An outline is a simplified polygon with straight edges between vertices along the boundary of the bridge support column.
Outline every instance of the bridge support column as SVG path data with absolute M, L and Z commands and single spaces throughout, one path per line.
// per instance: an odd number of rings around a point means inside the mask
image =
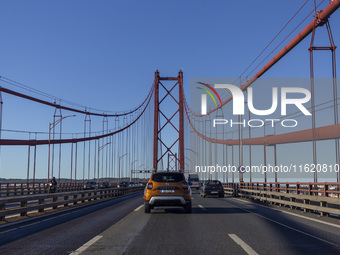
M 159 73 L 157 69 L 155 73 L 154 88 L 154 131 L 153 150 L 153 171 L 157 171 L 158 155 L 158 137 L 159 111 Z
M 162 170 L 166 170 L 163 163 L 164 158 L 167 155 L 175 158 L 175 167 L 172 169 L 178 169 L 184 173 L 185 162 L 184 155 L 184 101 L 183 78 L 183 72 L 179 71 L 178 77 L 160 77 L 157 69 L 155 73 L 154 88 L 154 129 L 153 152 L 153 171 Z M 170 142 L 162 138 L 161 132 L 167 134 L 167 128 L 173 129 L 171 131 L 178 133 L 178 138 L 174 137 L 174 140 Z M 169 106 L 161 107 L 162 104 L 166 98 L 179 107 L 172 112 L 174 113 L 169 113 Z M 174 85 L 166 86 L 165 81 L 169 82 L 173 81 L 177 82 Z M 174 120 L 175 116 L 178 116 L 178 125 Z M 178 94 L 174 89 L 178 86 Z M 161 89 L 162 93 L 159 93 Z

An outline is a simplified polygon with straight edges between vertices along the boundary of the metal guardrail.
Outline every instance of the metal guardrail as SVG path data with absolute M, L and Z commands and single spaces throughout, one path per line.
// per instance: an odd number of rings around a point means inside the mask
M 340 183 L 333 182 L 331 183 L 325 182 L 327 183 L 309 183 L 287 182 L 271 182 L 267 183 L 263 182 L 243 182 L 241 183 L 230 183 L 224 184 L 228 187 L 235 188 L 233 187 L 253 190 L 270 191 L 289 193 L 293 193 L 298 194 L 323 196 L 332 197 L 339 197 L 340 193 Z
M 47 183 L 34 183 L 36 184 L 30 183 L 0 183 L 0 197 L 12 196 L 23 195 L 37 194 L 48 193 L 48 191 L 49 187 Z M 74 191 L 83 190 L 83 184 L 81 183 L 74 184 L 68 183 L 61 183 L 57 185 L 57 192 L 63 192 Z
M 288 206 L 293 209 L 299 208 L 306 212 L 312 211 L 318 213 L 322 216 L 326 216 L 330 214 L 340 216 L 340 190 L 339 192 L 340 183 L 228 183 L 224 185 L 225 194 L 253 199 L 269 203 L 277 204 L 281 206 Z
M 71 192 L 66 192 L 47 194 L 28 195 L 22 196 L 6 197 L 0 198 L 0 221 L 4 221 L 7 217 L 15 215 L 26 216 L 31 212 L 38 212 L 42 213 L 49 208 L 56 209 L 60 206 L 67 207 L 70 205 L 75 205 L 91 201 L 92 200 L 102 199 L 106 198 L 119 196 L 135 192 L 141 191 L 145 188 L 141 186 L 135 186 L 137 187 L 117 188 L 104 189 L 92 190 L 87 190 Z

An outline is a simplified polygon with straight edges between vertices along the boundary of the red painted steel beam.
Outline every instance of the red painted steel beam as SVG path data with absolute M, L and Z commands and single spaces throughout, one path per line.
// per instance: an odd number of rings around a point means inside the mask
M 265 145 L 269 146 L 271 145 L 291 143 L 306 142 L 312 141 L 313 139 L 312 128 L 307 130 L 298 131 L 277 135 L 270 135 L 262 137 L 243 139 L 242 142 L 243 145 Z M 323 140 L 328 140 L 333 139 L 340 138 L 340 124 L 336 124 L 338 125 L 333 125 L 321 127 L 315 129 L 316 135 L 316 141 Z M 209 138 L 202 135 L 196 132 L 197 136 L 198 135 L 209 142 L 230 145 L 239 145 L 240 143 L 238 139 L 234 139 L 226 140 Z
M 181 71 L 179 71 L 178 79 L 179 81 L 179 155 L 180 171 L 184 172 L 185 163 L 184 160 L 185 160 L 184 155 L 184 104 L 185 98 L 184 100 L 183 80 L 183 72 Z
M 282 134 L 276 135 L 270 135 L 262 137 L 242 139 L 242 145 L 270 145 L 291 143 L 306 142 L 313 141 L 313 129 L 304 130 L 298 131 Z M 327 140 L 340 138 L 340 124 L 335 125 L 331 125 L 317 128 L 315 128 L 315 140 Z M 212 143 L 216 143 L 230 145 L 239 145 L 240 143 L 239 139 L 231 139 L 227 140 L 210 138 L 203 135 L 196 130 L 192 124 L 189 117 L 188 112 L 189 109 L 187 103 L 185 105 L 185 111 L 187 119 L 190 125 L 192 130 L 200 137 L 205 140 Z
M 16 146 L 21 145 L 26 145 L 33 146 L 38 145 L 59 144 L 75 143 L 94 140 L 100 139 L 102 138 L 111 136 L 121 132 L 133 125 L 144 113 L 148 106 L 151 100 L 154 89 L 152 88 L 151 92 L 147 100 L 148 100 L 143 110 L 136 118 L 136 119 L 129 124 L 122 128 L 113 132 L 97 136 L 80 138 L 65 139 L 45 140 L 36 140 L 32 139 L 28 140 L 10 139 L 0 139 L 0 145 L 12 145 Z
M 184 171 L 184 109 L 185 99 L 184 95 L 183 84 L 183 72 L 180 70 L 177 77 L 160 77 L 157 69 L 155 74 L 154 89 L 155 89 L 154 108 L 154 128 L 153 165 L 154 171 L 158 171 L 158 163 L 167 153 L 173 155 L 176 160 L 176 167 L 178 163 L 179 165 L 180 171 Z M 170 147 L 167 146 L 162 139 L 161 133 L 164 132 L 164 127 L 168 125 L 169 123 L 178 133 L 178 137 Z M 160 109 L 160 106 L 164 101 L 167 97 L 171 97 L 178 105 L 178 109 L 174 113 L 169 119 Z M 163 85 L 161 81 L 177 81 L 169 90 Z M 159 141 L 166 149 L 166 151 L 159 158 Z M 179 113 L 179 117 L 178 128 L 172 123 L 172 119 L 176 116 L 177 113 Z M 160 101 L 159 95 L 159 91 L 163 88 L 167 92 Z M 176 97 L 172 93 L 177 85 L 179 90 L 178 89 L 179 97 L 177 101 Z M 172 150 L 172 149 L 178 141 L 178 157 Z M 161 125 L 159 117 L 161 113 L 167 123 Z
M 291 143 L 304 142 L 311 141 L 313 140 L 312 129 L 307 129 L 309 130 L 305 130 L 287 133 L 278 135 L 268 136 L 265 137 L 265 142 L 269 145 L 280 144 Z M 315 129 L 315 134 L 316 140 L 328 140 L 333 139 L 340 138 L 340 124 L 335 124 L 337 125 L 332 125 L 320 127 Z M 245 141 L 245 144 L 247 144 L 247 141 Z
M 53 103 L 43 100 L 30 96 L 2 87 L 0 87 L 0 91 L 5 93 L 32 101 L 59 109 L 61 109 L 78 113 L 83 114 L 97 116 L 110 117 L 114 117 L 125 116 L 133 113 L 140 109 L 148 99 L 151 94 L 153 90 L 153 88 L 151 88 L 148 95 L 144 101 L 137 108 L 133 109 L 133 110 L 118 114 L 114 114 L 96 113 L 90 112 L 85 110 L 85 111 L 69 107 L 64 106 L 59 104 Z
M 156 171 L 157 171 L 158 158 L 158 134 L 159 114 L 159 79 L 160 79 L 158 70 L 157 69 L 155 73 L 154 84 L 154 130 L 153 149 L 153 170 Z
M 241 87 L 242 91 L 246 90 L 253 82 L 260 77 L 267 71 L 276 63 L 289 52 L 305 38 L 318 26 L 324 23 L 321 21 L 327 20 L 331 15 L 333 13 L 340 7 L 340 0 L 335 0 L 331 2 L 324 10 L 320 12 L 318 17 L 317 17 L 311 22 L 294 38 L 278 53 L 259 71 L 248 81 Z M 233 99 L 230 97 L 222 102 L 222 106 L 223 106 Z M 206 114 L 209 114 L 215 111 L 221 107 L 216 107 Z M 194 115 L 197 116 L 203 116 L 201 115 Z
M 179 78 L 177 77 L 159 77 L 159 80 L 179 80 Z

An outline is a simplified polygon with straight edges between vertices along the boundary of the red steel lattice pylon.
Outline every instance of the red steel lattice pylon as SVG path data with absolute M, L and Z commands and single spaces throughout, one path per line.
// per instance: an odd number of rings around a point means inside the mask
M 168 154 L 174 157 L 176 162 L 179 166 L 180 171 L 184 172 L 184 103 L 183 80 L 183 72 L 179 71 L 178 77 L 160 77 L 158 70 L 156 70 L 154 84 L 154 132 L 153 155 L 153 171 L 163 170 L 165 169 L 160 169 L 159 164 L 163 157 Z M 171 98 L 178 106 L 170 116 L 163 111 L 160 107 L 166 98 Z M 178 136 L 172 138 L 171 144 L 168 144 L 162 137 L 162 132 L 169 124 Z M 173 81 L 175 84 L 164 86 L 163 81 Z M 165 95 L 160 99 L 160 89 L 165 91 Z M 178 123 L 176 123 L 174 118 L 177 114 L 178 112 L 179 118 Z M 178 94 L 177 99 L 175 93 L 175 87 L 178 87 Z M 160 116 L 161 115 L 165 121 L 161 121 Z M 177 152 L 175 145 L 178 144 L 178 150 Z M 162 147 L 164 147 L 166 151 L 162 151 Z

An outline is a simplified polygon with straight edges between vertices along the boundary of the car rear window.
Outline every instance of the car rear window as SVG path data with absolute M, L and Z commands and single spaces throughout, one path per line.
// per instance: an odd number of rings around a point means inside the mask
M 216 187 L 223 186 L 221 184 L 213 183 L 208 183 L 207 186 L 210 187 Z
M 211 187 L 222 186 L 221 182 L 219 181 L 210 181 L 206 182 L 206 186 L 207 185 Z
M 152 178 L 153 181 L 158 182 L 179 182 L 184 180 L 183 174 L 175 173 L 160 173 L 158 174 L 154 174 Z
M 205 183 L 210 184 L 221 184 L 221 182 L 219 181 L 208 181 Z

